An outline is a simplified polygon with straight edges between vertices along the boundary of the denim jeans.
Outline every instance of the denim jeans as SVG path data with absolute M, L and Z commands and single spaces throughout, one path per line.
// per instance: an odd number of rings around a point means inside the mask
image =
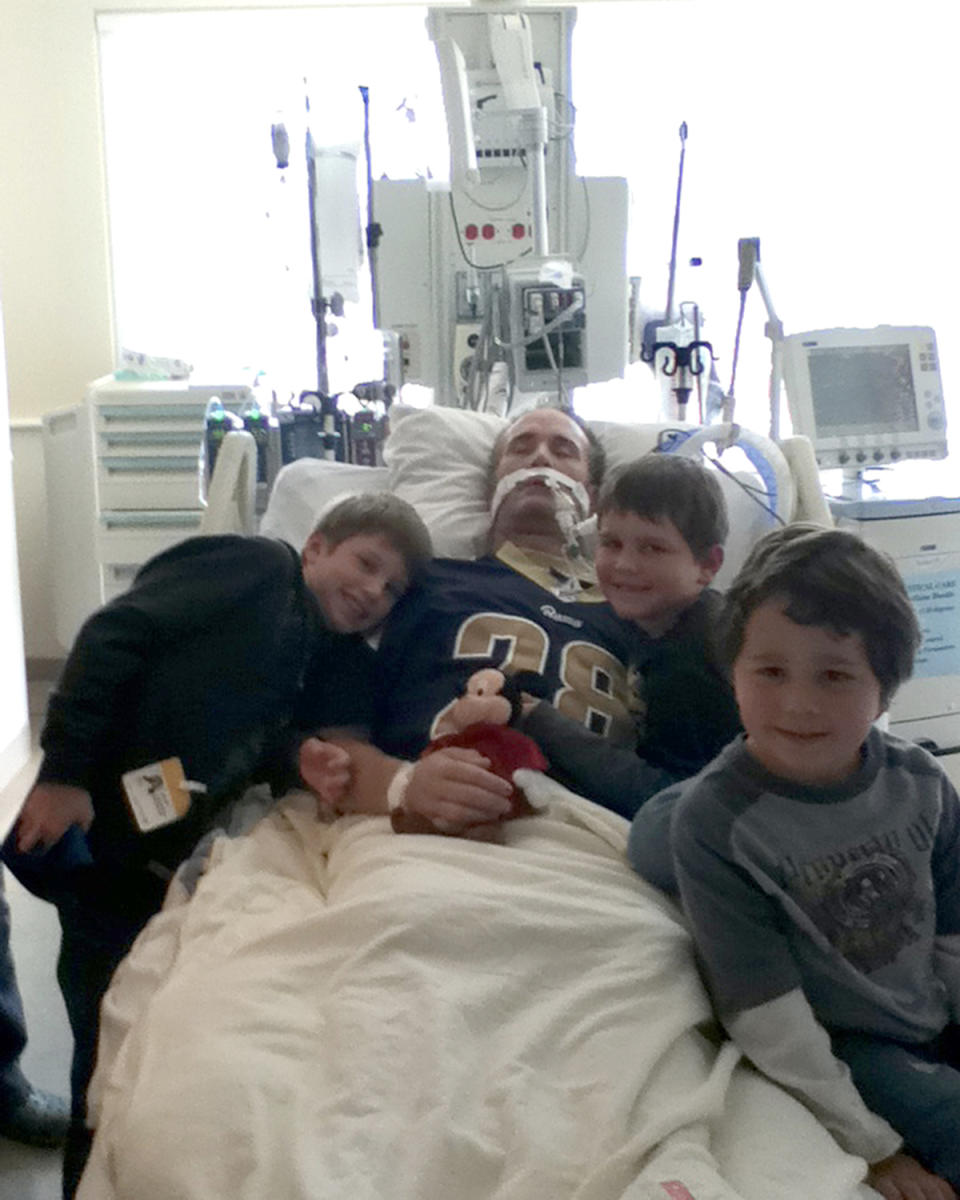
M 27 1035 L 21 997 L 18 988 L 10 944 L 11 923 L 9 906 L 5 898 L 3 870 L 0 866 L 0 1111 L 18 1106 L 29 1095 L 29 1085 L 19 1066 L 19 1060 L 27 1040 Z
M 907 1149 L 930 1170 L 948 1180 L 956 1190 L 960 1188 L 960 1061 L 954 1027 L 933 1042 L 912 1045 L 852 1032 L 833 1032 L 832 1041 L 835 1054 L 849 1066 L 854 1083 L 867 1106 L 888 1121 L 903 1138 Z
M 64 1152 L 63 1189 L 64 1200 L 71 1200 L 78 1186 L 90 1149 L 92 1135 L 86 1126 L 86 1095 L 95 1064 L 98 1038 L 100 1005 L 115 970 L 152 914 L 158 910 L 163 896 L 163 886 L 156 880 L 145 880 L 143 889 L 131 890 L 125 895 L 109 883 L 84 889 L 80 895 L 61 894 L 57 903 L 62 935 L 57 974 L 74 1041 L 71 1069 L 71 1123 Z

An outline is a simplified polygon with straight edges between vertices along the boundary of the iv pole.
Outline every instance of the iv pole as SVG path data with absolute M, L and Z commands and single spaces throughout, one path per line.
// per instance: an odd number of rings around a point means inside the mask
M 364 109 L 364 135 L 363 139 L 365 160 L 367 196 L 367 223 L 365 233 L 366 246 L 368 251 L 372 296 L 372 320 L 374 329 L 379 328 L 379 279 L 377 267 L 377 252 L 383 229 L 375 219 L 370 130 L 369 88 L 361 84 L 359 88 Z
M 684 121 L 679 128 L 679 135 L 681 142 L 681 150 L 680 154 L 672 235 L 671 256 L 669 266 L 668 288 L 665 312 L 664 325 L 669 326 L 673 321 L 673 303 L 676 273 L 679 224 L 686 142 L 688 134 L 688 126 Z
M 678 239 L 686 145 L 688 126 L 684 121 L 679 128 L 681 146 L 674 213 L 666 306 L 663 322 L 656 329 L 653 347 L 641 351 L 641 360 L 650 362 L 661 381 L 662 390 L 669 390 L 673 398 L 669 419 L 685 421 L 686 409 L 692 389 L 690 375 L 696 379 L 698 410 L 702 421 L 703 405 L 703 368 L 701 354 L 702 350 L 713 351 L 709 343 L 700 341 L 700 323 L 699 308 L 695 306 L 692 341 L 683 311 L 684 305 L 680 304 L 680 320 L 676 326 L 673 322 Z M 661 361 L 658 371 L 657 358 L 659 350 L 666 350 L 669 356 Z M 669 377 L 676 385 L 665 389 L 665 382 Z M 700 260 L 691 259 L 691 266 Z M 693 353 L 697 356 L 694 364 Z
M 315 149 L 310 124 L 310 101 L 307 93 L 306 100 L 307 121 L 306 140 L 306 157 L 307 161 L 311 259 L 313 292 L 311 305 L 316 327 L 317 391 L 322 398 L 328 396 L 329 383 L 326 350 L 326 329 L 325 314 L 326 302 L 322 294 L 322 277 L 319 241 L 317 229 L 317 181 Z
M 782 381 L 782 362 L 784 331 L 782 322 L 776 313 L 760 263 L 760 238 L 741 238 L 738 242 L 739 275 L 738 286 L 741 296 L 741 322 L 746 293 L 755 279 L 768 316 L 764 329 L 765 336 L 771 341 L 771 371 L 769 391 L 769 436 L 772 441 L 779 442 Z M 731 409 L 725 415 L 726 420 L 733 420 L 734 384 L 732 378 L 728 401 Z M 735 377 L 737 352 L 739 345 L 740 326 L 738 322 L 733 372 Z

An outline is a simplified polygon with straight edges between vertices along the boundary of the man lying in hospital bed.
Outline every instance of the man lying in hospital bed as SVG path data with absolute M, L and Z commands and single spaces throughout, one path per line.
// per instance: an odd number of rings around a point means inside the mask
M 100 1126 L 80 1195 L 84 1200 L 237 1197 L 537 1198 L 689 1197 L 711 1200 L 866 1196 L 863 1163 L 844 1154 L 801 1107 L 746 1068 L 729 1045 L 718 1048 L 701 1029 L 711 1016 L 677 912 L 624 865 L 627 822 L 553 785 L 547 815 L 512 824 L 502 847 L 433 837 L 397 838 L 385 819 L 355 816 L 318 824 L 312 797 L 296 793 L 240 839 L 218 839 L 189 904 L 175 890 L 118 972 L 104 1005 L 100 1058 L 91 1101 Z M 391 470 L 400 473 L 404 442 L 398 438 Z

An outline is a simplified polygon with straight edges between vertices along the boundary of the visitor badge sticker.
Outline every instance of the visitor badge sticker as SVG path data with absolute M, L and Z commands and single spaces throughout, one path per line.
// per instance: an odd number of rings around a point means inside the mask
M 207 791 L 204 784 L 186 780 L 179 757 L 172 757 L 125 773 L 121 778 L 124 793 L 135 821 L 140 831 L 146 833 L 174 822 L 186 815 L 191 803 L 191 793 Z

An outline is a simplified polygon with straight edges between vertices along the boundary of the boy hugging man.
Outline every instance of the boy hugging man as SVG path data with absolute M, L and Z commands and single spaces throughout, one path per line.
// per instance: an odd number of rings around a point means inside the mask
M 619 616 L 637 627 L 633 653 L 640 709 L 636 745 L 630 749 L 615 748 L 543 701 L 528 708 L 520 728 L 537 741 L 551 764 L 551 773 L 568 787 L 630 818 L 644 801 L 674 781 L 692 776 L 742 729 L 732 691 L 712 643 L 722 597 L 709 586 L 720 567 L 729 526 L 723 494 L 715 473 L 693 458 L 653 452 L 621 468 L 603 485 L 597 502 L 598 544 L 595 556 L 596 575 L 604 595 Z
M 797 524 L 771 532 L 756 545 L 724 599 L 722 642 L 745 731 L 694 778 L 667 790 L 638 813 L 631 831 L 628 856 L 640 875 L 679 896 L 691 926 L 700 960 L 720 1021 L 755 1065 L 805 1103 L 846 1149 L 868 1160 L 871 1185 L 889 1200 L 953 1200 L 960 1185 L 960 1065 L 953 1024 L 960 1013 L 960 798 L 936 760 L 921 747 L 880 731 L 874 723 L 911 670 L 920 635 L 912 605 L 894 563 L 848 532 Z
M 64 1164 L 64 1195 L 70 1197 L 78 1184 L 90 1139 L 84 1125 L 86 1091 L 94 1064 L 100 1002 L 114 970 L 148 919 L 160 908 L 169 879 L 224 806 L 255 780 L 268 780 L 277 794 L 296 783 L 296 747 L 317 730 L 364 730 L 372 725 L 372 651 L 362 636 L 380 625 L 432 551 L 427 530 L 410 505 L 385 492 L 351 496 L 327 510 L 300 554 L 282 540 L 228 535 L 192 537 L 154 558 L 141 569 L 129 590 L 88 618 L 77 638 L 49 704 L 40 742 L 45 756 L 4 851 L 5 860 L 26 885 L 58 906 L 62 935 L 58 974 L 75 1043 L 71 1075 L 72 1121 Z

